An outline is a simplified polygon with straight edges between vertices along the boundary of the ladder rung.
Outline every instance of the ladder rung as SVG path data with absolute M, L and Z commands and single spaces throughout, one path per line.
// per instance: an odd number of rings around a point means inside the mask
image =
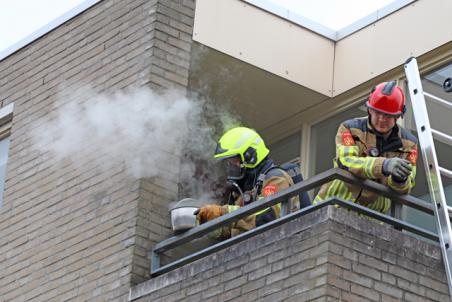
M 452 146 L 452 136 L 450 136 L 446 134 L 441 132 L 434 129 L 431 129 L 432 133 L 434 137 L 442 142 Z
M 439 104 L 443 105 L 449 108 L 450 109 L 452 109 L 452 103 L 449 102 L 433 95 L 428 93 L 424 91 L 424 95 L 428 97 L 432 100 Z
M 438 167 L 439 170 L 441 174 L 450 178 L 452 178 L 452 171 L 449 170 L 441 167 Z

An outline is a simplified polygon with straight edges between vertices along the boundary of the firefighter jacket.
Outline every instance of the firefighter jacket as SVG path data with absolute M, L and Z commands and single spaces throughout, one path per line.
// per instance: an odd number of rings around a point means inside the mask
M 245 196 L 256 196 L 255 200 L 250 200 L 250 202 L 259 202 L 260 199 L 281 191 L 293 185 L 293 181 L 289 174 L 283 170 L 278 168 L 269 169 L 274 165 L 270 158 L 266 158 L 257 167 L 246 172 L 244 179 L 238 183 L 243 191 Z M 271 221 L 280 217 L 280 203 L 260 211 L 234 222 L 231 226 L 220 228 L 221 234 L 217 233 L 214 237 L 228 238 L 234 236 Z M 240 208 L 248 203 L 239 196 L 229 204 L 223 206 L 224 213 L 229 213 Z M 299 209 L 299 197 L 295 196 L 290 199 L 291 212 Z M 259 175 L 263 175 L 263 181 L 259 187 Z
M 414 186 L 415 182 L 417 153 L 417 139 L 410 133 L 406 130 L 395 125 L 389 137 L 385 140 L 383 136 L 373 130 L 367 118 L 358 118 L 349 120 L 341 124 L 339 128 L 335 139 L 336 145 L 336 156 L 333 163 L 335 167 L 339 167 L 349 171 L 359 177 L 369 179 L 385 185 L 400 193 L 409 193 Z M 380 212 L 385 213 L 391 208 L 391 200 L 373 192 L 366 190 L 359 186 L 348 184 L 339 180 L 335 180 L 322 186 L 318 194 L 313 202 L 315 204 L 333 196 L 354 202 Z M 384 159 L 396 157 L 407 159 L 413 166 L 412 171 L 406 181 L 400 183 L 396 181 L 389 175 L 384 175 L 382 170 Z

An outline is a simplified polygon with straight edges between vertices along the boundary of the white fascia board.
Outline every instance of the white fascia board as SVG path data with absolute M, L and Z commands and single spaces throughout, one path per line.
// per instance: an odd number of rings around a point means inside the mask
M 293 12 L 281 6 L 275 4 L 266 0 L 241 0 L 253 5 L 294 23 L 308 29 L 329 39 L 334 41 L 338 41 L 369 25 L 406 6 L 418 0 L 397 0 L 378 10 L 337 31 Z
M 312 20 L 297 14 L 283 7 L 270 2 L 266 0 L 242 0 L 252 5 L 267 11 L 284 19 L 308 29 L 325 37 L 334 41 L 336 37 L 336 31 Z
M 383 18 L 408 5 L 418 0 L 397 0 L 382 8 L 368 15 L 345 27 L 341 29 L 336 32 L 336 42 L 369 25 L 374 23 Z
M 17 51 L 31 43 L 59 26 L 69 20 L 96 4 L 103 0 L 87 0 L 82 3 L 67 12 L 31 34 L 4 50 L 0 52 L 0 61 L 1 61 Z

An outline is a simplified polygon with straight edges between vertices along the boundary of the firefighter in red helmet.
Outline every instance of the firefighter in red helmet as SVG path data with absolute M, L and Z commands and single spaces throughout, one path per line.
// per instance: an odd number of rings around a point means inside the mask
M 397 119 L 403 116 L 405 112 L 405 100 L 403 90 L 397 86 L 395 81 L 380 83 L 371 92 L 366 103 L 368 110 L 368 117 L 358 118 L 345 121 L 340 125 L 335 139 L 336 145 L 336 156 L 333 163 L 335 167 L 340 167 L 362 178 L 366 178 L 388 186 L 400 193 L 409 193 L 413 187 L 415 183 L 417 152 L 417 139 L 407 130 L 397 125 Z M 383 213 L 387 213 L 391 206 L 391 202 L 389 199 L 355 185 L 348 184 L 340 180 L 335 180 L 322 186 L 313 203 L 321 202 L 333 196 L 352 201 Z

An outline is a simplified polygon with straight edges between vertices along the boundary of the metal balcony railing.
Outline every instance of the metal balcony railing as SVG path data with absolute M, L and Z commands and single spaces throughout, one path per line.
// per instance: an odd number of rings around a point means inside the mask
M 275 227 L 329 205 L 337 205 L 357 212 L 389 224 L 400 230 L 405 230 L 435 241 L 439 240 L 438 235 L 429 231 L 410 224 L 401 220 L 401 212 L 402 206 L 407 206 L 429 214 L 433 216 L 433 207 L 428 203 L 413 196 L 400 194 L 381 184 L 368 180 L 361 179 L 342 169 L 334 168 L 321 173 L 292 186 L 284 191 L 259 200 L 237 210 L 189 230 L 181 234 L 167 239 L 157 244 L 151 252 L 151 276 L 154 277 L 165 273 L 237 243 Z M 392 200 L 391 216 L 386 215 L 355 203 L 337 198 L 331 198 L 321 203 L 304 208 L 296 212 L 290 213 L 266 224 L 239 235 L 215 244 L 163 266 L 160 265 L 160 254 L 197 238 L 201 237 L 218 228 L 229 224 L 242 218 L 278 203 L 285 203 L 290 197 L 295 196 L 302 192 L 306 192 L 334 179 L 339 179 L 351 184 L 356 184 L 387 197 Z

